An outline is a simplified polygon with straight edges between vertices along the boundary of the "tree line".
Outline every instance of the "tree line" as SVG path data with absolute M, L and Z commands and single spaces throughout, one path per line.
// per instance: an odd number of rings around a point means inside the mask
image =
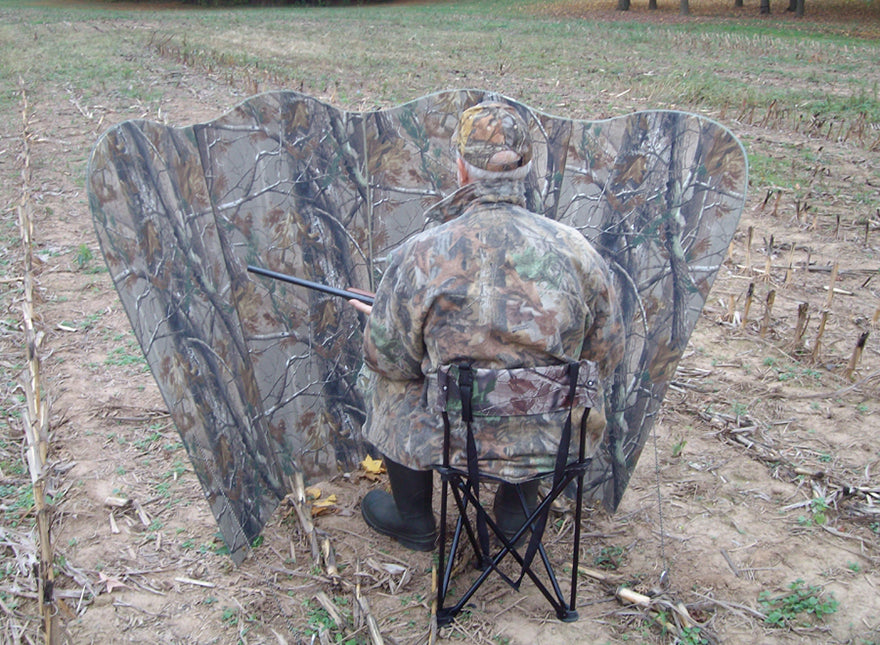
M 799 17 L 804 15 L 804 10 L 805 0 L 789 0 L 789 5 L 786 10 L 794 13 Z M 679 11 L 680 15 L 689 15 L 689 0 L 679 0 Z M 760 14 L 771 14 L 770 0 L 760 0 Z M 618 10 L 623 11 L 629 11 L 631 4 L 631 0 L 618 0 Z M 656 10 L 658 7 L 657 0 L 648 0 L 648 10 Z M 744 7 L 743 0 L 734 0 L 734 7 Z

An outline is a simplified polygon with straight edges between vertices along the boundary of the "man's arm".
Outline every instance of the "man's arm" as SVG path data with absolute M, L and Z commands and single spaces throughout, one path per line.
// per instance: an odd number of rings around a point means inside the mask
M 596 362 L 603 378 L 608 377 L 623 358 L 625 347 L 625 334 L 618 296 L 612 282 L 610 271 L 602 260 L 592 273 L 594 278 L 593 297 L 590 306 L 592 317 L 591 324 L 586 331 L 581 357 Z
M 392 255 L 391 261 L 377 289 L 375 300 L 369 312 L 359 308 L 370 315 L 364 333 L 364 356 L 366 364 L 374 371 L 388 379 L 399 381 L 422 379 L 421 362 L 425 352 L 422 329 L 425 312 L 425 291 L 418 285 L 417 272 L 413 262 L 404 250 L 399 250 Z

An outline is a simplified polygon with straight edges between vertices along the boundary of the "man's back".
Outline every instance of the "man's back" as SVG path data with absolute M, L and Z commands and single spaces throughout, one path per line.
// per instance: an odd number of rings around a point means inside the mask
M 440 461 L 441 416 L 426 405 L 431 378 L 442 365 L 464 361 L 478 367 L 511 368 L 557 365 L 586 358 L 609 370 L 620 359 L 623 349 L 621 320 L 606 264 L 578 231 L 523 209 L 522 189 L 514 182 L 486 182 L 473 185 L 473 198 L 459 216 L 406 242 L 394 253 L 380 285 L 365 334 L 365 360 L 372 373 L 365 436 L 387 456 L 412 468 L 425 468 Z M 486 470 L 513 479 L 529 476 L 551 465 L 565 413 L 553 413 L 475 422 L 480 454 L 495 461 L 484 465 Z M 592 444 L 598 444 L 604 423 L 598 423 Z M 460 454 L 464 447 L 454 440 L 454 452 Z
M 617 323 L 609 298 L 609 280 L 605 263 L 583 236 L 575 230 L 529 212 L 509 202 L 482 202 L 478 201 L 461 216 L 407 243 L 391 268 L 399 274 L 386 313 L 399 326 L 406 324 L 412 333 L 420 330 L 424 347 L 420 368 L 422 374 L 435 372 L 440 365 L 465 358 L 482 367 L 528 367 L 561 363 L 580 359 L 586 331 Z M 410 335 L 414 357 L 420 350 L 416 336 Z M 583 358 L 605 362 L 606 355 L 590 355 Z M 391 349 L 391 360 L 399 366 L 401 357 Z M 421 376 L 411 372 L 410 379 Z

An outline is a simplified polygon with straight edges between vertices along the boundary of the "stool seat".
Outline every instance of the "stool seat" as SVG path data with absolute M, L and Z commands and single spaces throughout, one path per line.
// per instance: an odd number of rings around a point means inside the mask
M 450 623 L 493 572 L 518 591 L 523 578 L 529 578 L 552 606 L 558 619 L 565 622 L 577 620 L 577 585 L 584 479 L 591 463 L 586 454 L 586 421 L 598 391 L 596 364 L 588 360 L 539 368 L 495 370 L 474 368 L 466 363 L 442 367 L 436 380 L 436 391 L 428 394 L 444 418 L 443 463 L 434 466 L 441 479 L 441 516 L 438 549 L 439 582 L 437 592 L 437 621 L 440 626 Z M 505 416 L 523 415 L 534 409 L 549 410 L 568 409 L 560 434 L 554 469 L 525 481 L 509 482 L 496 475 L 480 471 L 473 426 L 474 417 L 490 417 L 501 422 Z M 570 588 L 567 595 L 563 592 L 542 541 L 552 502 L 567 491 L 572 482 L 576 483 Z M 503 530 L 481 502 L 481 490 L 491 484 L 511 486 L 518 496 L 525 520 L 512 536 Z M 470 586 L 456 601 L 447 605 L 455 560 L 463 544 L 470 544 L 480 573 Z M 450 464 L 451 438 L 449 414 L 458 411 L 466 428 L 466 465 Z M 505 383 L 510 377 L 525 385 L 541 383 L 530 392 L 536 394 L 533 406 L 523 406 L 523 387 L 506 403 L 502 394 L 506 388 L 487 389 L 486 384 Z M 551 480 L 549 492 L 540 497 L 535 508 L 528 509 L 522 488 L 525 483 L 539 479 Z M 450 492 L 459 516 L 447 551 L 447 522 Z M 578 424 L 577 457 L 570 458 L 573 425 L 572 414 L 575 409 L 584 410 Z M 520 569 L 516 576 L 507 575 L 499 566 L 509 555 Z M 474 401 L 475 383 L 481 384 L 479 402 Z M 500 545 L 490 546 L 489 531 Z M 536 558 L 544 567 L 535 567 Z

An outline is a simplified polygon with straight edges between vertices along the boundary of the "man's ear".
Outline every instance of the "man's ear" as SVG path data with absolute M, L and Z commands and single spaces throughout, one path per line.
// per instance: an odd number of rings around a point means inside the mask
M 460 156 L 457 160 L 458 180 L 459 186 L 463 186 L 469 183 L 469 178 L 467 169 L 463 160 Z

